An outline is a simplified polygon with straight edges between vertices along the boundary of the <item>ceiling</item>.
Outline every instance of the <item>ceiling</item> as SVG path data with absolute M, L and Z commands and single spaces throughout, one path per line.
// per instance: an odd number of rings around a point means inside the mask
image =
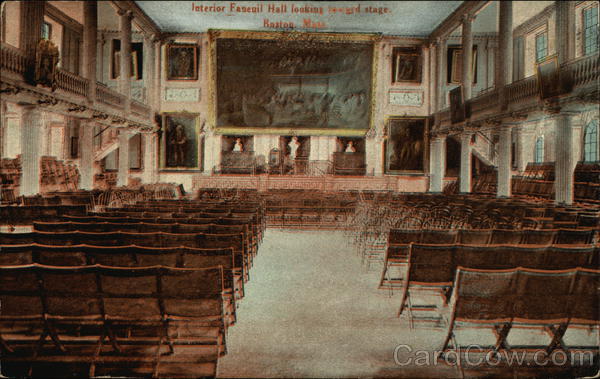
M 136 1 L 140 8 L 165 32 L 205 32 L 210 29 L 267 30 L 290 30 L 277 27 L 265 27 L 265 19 L 270 23 L 283 22 L 294 23 L 294 30 L 311 31 L 373 33 L 382 33 L 388 35 L 415 36 L 427 36 L 463 2 L 461 1 L 379 1 L 375 2 L 325 1 L 271 2 L 249 1 Z M 330 12 L 330 7 L 355 9 L 360 5 L 360 11 L 353 14 Z M 262 4 L 262 8 L 255 13 L 231 10 L 231 6 L 248 7 L 257 7 Z M 269 13 L 268 4 L 278 6 L 287 5 L 286 13 Z M 313 22 L 324 24 L 320 28 L 306 27 L 302 24 L 306 18 Z M 199 7 L 218 6 L 223 7 L 221 11 L 210 9 L 206 11 L 193 10 L 194 6 Z M 388 12 L 383 14 L 367 13 L 367 6 L 382 11 L 387 8 Z M 312 8 L 310 13 L 302 13 L 297 9 L 306 6 Z M 313 13 L 321 7 L 323 14 Z

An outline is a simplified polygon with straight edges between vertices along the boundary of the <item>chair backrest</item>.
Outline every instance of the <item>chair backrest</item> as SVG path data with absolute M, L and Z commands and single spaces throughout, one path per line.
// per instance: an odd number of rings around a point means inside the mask
M 424 230 L 421 232 L 420 243 L 427 244 L 452 244 L 457 242 L 458 235 L 458 231 L 454 230 Z
M 34 258 L 36 251 L 35 244 L 26 244 L 22 245 L 0 246 L 0 266 L 15 266 L 26 265 L 30 264 L 34 262 Z
M 391 229 L 389 233 L 388 242 L 390 244 L 400 244 L 419 243 L 421 236 L 421 232 L 422 231 L 418 230 Z
M 386 254 L 386 258 L 388 262 L 396 262 L 407 263 L 409 258 L 410 250 L 410 244 L 400 244 L 396 245 L 389 245 Z
M 588 244 L 592 243 L 595 231 L 594 229 L 560 229 L 556 232 L 554 243 L 557 244 Z
M 537 230 L 523 230 L 521 244 L 544 245 L 549 245 L 553 243 L 555 236 L 556 231 L 551 229 Z
M 599 310 L 597 305 L 599 298 L 600 270 L 576 268 L 567 270 L 545 270 L 518 268 L 502 270 L 485 270 L 465 268 L 458 266 L 453 294 L 454 300 L 454 317 L 459 320 L 475 322 L 504 322 L 511 321 L 534 322 L 550 322 L 555 323 L 569 321 L 597 323 Z
M 2 305 L 2 312 L 0 312 L 0 320 L 5 319 L 39 319 L 43 318 L 44 308 L 40 295 L 41 291 L 38 274 L 35 270 L 36 264 L 16 266 L 0 266 L 0 302 Z
M 94 316 L 100 319 L 102 316 L 102 307 L 97 278 L 96 271 L 93 266 L 83 266 L 67 268 L 63 267 L 45 266 L 38 266 L 37 270 L 43 293 L 42 295 L 45 308 L 45 312 L 48 317 L 85 317 Z
M 407 279 L 411 284 L 440 285 L 451 285 L 454 278 L 454 253 L 457 245 L 438 245 L 412 244 L 410 251 Z
M 594 248 L 590 246 L 588 247 L 574 247 L 554 246 L 550 246 L 546 248 L 545 260 L 544 264 L 541 268 L 549 270 L 560 269 L 568 269 L 576 267 L 597 268 L 594 264 Z
M 490 240 L 490 244 L 520 244 L 522 237 L 522 232 L 519 230 L 514 230 L 494 229 L 491 236 Z
M 463 229 L 459 231 L 458 242 L 462 244 L 466 244 L 483 245 L 488 244 L 491 238 L 491 229 L 478 229 L 480 230 L 475 229 L 469 230 L 471 229 Z

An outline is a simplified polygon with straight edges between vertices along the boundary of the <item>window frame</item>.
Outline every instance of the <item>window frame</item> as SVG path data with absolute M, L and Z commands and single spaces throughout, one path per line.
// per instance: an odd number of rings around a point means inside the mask
M 600 52 L 600 47 L 598 41 L 598 35 L 600 32 L 598 29 L 600 15 L 598 14 L 599 8 L 597 4 L 593 4 L 586 7 L 581 10 L 581 30 L 582 36 L 581 47 L 583 56 L 590 55 Z M 588 37 L 587 30 L 590 29 L 594 29 L 594 28 L 586 26 L 586 12 L 595 10 L 596 20 L 595 28 L 596 30 L 596 38 L 595 49 L 590 51 L 586 50 Z M 589 44 L 593 47 L 594 43 Z
M 539 32 L 535 34 L 534 40 L 535 48 L 535 57 L 536 63 L 539 63 L 543 61 L 549 56 L 548 45 L 548 34 L 547 29 L 543 29 L 545 30 Z M 544 56 L 539 56 L 538 39 L 543 36 L 544 38 L 544 45 L 545 43 L 544 50 Z
M 537 163 L 544 163 L 545 145 L 544 137 L 539 135 L 536 139 L 535 143 L 534 154 L 534 162 Z
M 584 162 L 597 162 L 599 159 L 599 153 L 598 151 L 600 142 L 599 139 L 599 132 L 598 134 L 599 123 L 597 119 L 596 119 L 589 122 L 584 128 L 583 141 L 582 157 Z M 592 133 L 589 132 L 592 127 L 594 128 Z

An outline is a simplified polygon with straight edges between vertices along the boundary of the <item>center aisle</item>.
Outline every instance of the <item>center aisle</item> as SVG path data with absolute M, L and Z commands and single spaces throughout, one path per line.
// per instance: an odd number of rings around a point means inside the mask
M 427 370 L 413 366 L 400 366 L 394 362 L 394 349 L 401 344 L 423 347 L 425 341 L 433 345 L 428 348 L 435 348 L 443 339 L 443 332 L 431 329 L 409 330 L 406 323 L 395 317 L 399 299 L 397 295 L 390 298 L 387 291 L 376 289 L 381 267 L 374 267 L 372 272 L 365 272 L 359 258 L 346 241 L 342 231 L 285 231 L 268 229 L 250 274 L 251 278 L 246 287 L 246 295 L 239 308 L 237 324 L 229 329 L 227 340 L 228 354 L 219 360 L 218 375 L 222 377 L 341 377 L 402 375 L 408 377 L 427 376 Z M 435 376 L 447 371 L 449 378 L 456 375 L 456 367 L 438 367 Z

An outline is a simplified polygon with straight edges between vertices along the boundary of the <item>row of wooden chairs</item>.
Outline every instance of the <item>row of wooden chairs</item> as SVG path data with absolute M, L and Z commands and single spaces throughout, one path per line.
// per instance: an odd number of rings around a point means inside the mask
M 0 294 L 2 301 L 1 325 L 10 325 L 10 333 L 2 333 L 3 369 L 6 374 L 25 371 L 28 376 L 66 375 L 73 376 L 71 361 L 78 361 L 87 365 L 86 376 L 122 375 L 159 377 L 192 368 L 195 376 L 215 376 L 217 358 L 225 353 L 226 325 L 223 320 L 223 271 L 221 267 L 189 269 L 157 266 L 148 268 L 121 268 L 101 266 L 60 267 L 32 264 L 21 266 L 0 266 Z
M 168 300 L 192 311 L 204 311 L 214 306 L 222 311 L 212 319 L 224 326 L 220 329 L 211 328 L 209 335 L 205 335 L 206 327 L 196 321 L 182 324 L 184 330 L 160 329 L 150 321 L 140 326 L 128 319 L 120 324 L 127 339 L 133 335 L 149 340 L 154 330 L 161 335 L 163 348 L 171 333 L 182 333 L 198 339 L 203 343 L 188 343 L 185 339 L 178 345 L 176 338 L 171 338 L 174 348 L 150 351 L 151 347 L 144 346 L 143 351 L 132 349 L 139 367 L 115 367 L 115 362 L 128 362 L 126 349 L 108 351 L 109 359 L 104 359 L 104 354 L 89 356 L 85 347 L 79 345 L 60 357 L 51 356 L 45 347 L 40 356 L 31 343 L 23 345 L 25 349 L 9 356 L 9 364 L 19 376 L 27 373 L 34 369 L 40 372 L 49 359 L 61 365 L 77 362 L 96 374 L 134 376 L 138 375 L 169 376 L 192 372 L 196 375 L 215 376 L 218 356 L 224 353 L 226 328 L 236 320 L 236 304 L 244 295 L 244 281 L 249 280 L 248 271 L 264 229 L 263 214 L 256 202 L 221 201 L 210 204 L 192 201 L 173 202 L 165 200 L 154 201 L 144 198 L 139 204 L 120 203 L 117 207 L 102 207 L 111 210 L 63 217 L 53 222 L 34 222 L 34 233 L 0 233 L 0 242 L 6 259 L 13 264 L 45 264 L 53 267 L 102 265 L 122 270 L 149 270 L 151 265 L 162 265 L 156 269 L 181 270 L 218 268 L 221 272 L 221 292 L 210 304 L 203 300 L 187 298 L 187 304 L 177 300 Z M 105 336 L 100 341 L 106 340 L 106 345 L 114 345 L 109 329 L 102 324 L 96 329 Z M 15 335 L 22 339 L 24 335 L 11 324 L 0 335 Z M 196 287 L 201 290 L 205 285 L 181 281 L 178 285 Z M 130 212 L 142 208 L 154 209 L 152 217 L 147 217 L 149 212 Z M 151 279 L 143 278 L 144 286 L 152 292 Z M 129 343 L 116 336 L 119 346 L 124 345 L 129 349 Z M 124 295 L 135 306 L 135 293 Z M 83 308 L 82 300 L 76 297 L 70 301 Z M 205 354 L 209 345 L 217 354 Z M 28 360 L 22 368 L 17 367 L 20 361 Z M 66 339 L 73 339 L 69 330 Z M 143 346 L 136 341 L 131 344 Z
M 473 229 L 451 230 L 444 230 L 440 229 L 432 230 L 410 230 L 394 229 L 390 230 L 388 244 L 427 243 L 452 244 L 522 244 L 537 245 L 560 244 L 569 244 L 573 245 L 590 244 L 594 242 L 600 232 L 595 228 L 580 228 L 576 229 L 508 230 L 502 229 L 475 230 Z
M 452 349 L 456 351 L 461 349 L 455 338 L 458 330 L 463 328 L 489 326 L 496 335 L 496 343 L 488 348 L 495 352 L 513 350 L 519 348 L 531 348 L 531 346 L 511 346 L 507 343 L 510 332 L 514 327 L 543 329 L 550 336 L 550 342 L 543 348 L 548 356 L 557 349 L 567 352 L 569 347 L 562 338 L 569 328 L 582 327 L 590 330 L 597 329 L 600 323 L 599 293 L 600 283 L 600 270 L 577 268 L 562 270 L 551 270 L 529 269 L 520 267 L 506 270 L 486 270 L 458 267 L 456 271 L 446 336 L 441 349 L 443 353 Z M 598 352 L 598 346 L 595 342 L 593 346 L 577 346 L 578 350 L 583 348 Z
M 68 163 L 51 156 L 42 156 L 40 163 L 40 180 L 41 192 L 56 191 L 71 191 L 76 190 L 79 186 L 80 175 L 76 164 Z
M 15 158 L 16 159 L 4 158 L 0 160 L 0 204 L 10 204 L 15 202 L 19 194 L 22 167 L 20 155 Z
M 392 251 L 392 259 L 398 259 L 400 255 L 407 253 L 406 268 L 406 277 L 401 280 L 401 298 L 398 316 L 406 309 L 412 324 L 411 291 L 416 289 L 421 290 L 432 290 L 441 293 L 444 305 L 451 294 L 457 267 L 465 267 L 479 269 L 507 269 L 519 267 L 548 270 L 558 270 L 578 267 L 597 268 L 600 264 L 600 248 L 591 246 L 567 247 L 562 245 L 544 246 L 488 245 L 425 244 L 400 245 Z M 399 281 L 391 280 L 385 267 L 380 282 L 380 287 L 392 287 Z

